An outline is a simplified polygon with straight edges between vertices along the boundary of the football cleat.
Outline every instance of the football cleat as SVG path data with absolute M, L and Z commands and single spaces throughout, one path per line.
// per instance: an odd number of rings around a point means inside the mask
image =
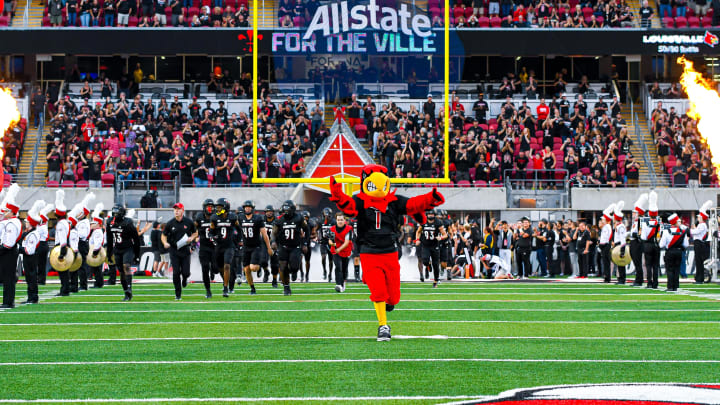
M 291 295 L 292 294 L 291 289 L 289 285 L 285 285 L 284 288 L 284 295 L 287 296 Z
M 264 269 L 263 282 L 266 283 L 268 282 L 270 272 L 266 269 L 265 271 Z
M 339 292 L 343 292 L 341 291 L 343 290 L 341 285 L 335 285 L 335 291 L 339 293 Z
M 176 295 L 175 300 L 178 301 L 182 300 L 181 296 L 177 296 Z
M 183 276 L 182 279 L 182 286 L 183 288 L 187 287 L 187 282 L 188 284 L 187 278 Z
M 256 290 L 254 286 L 251 286 L 250 293 L 250 295 L 254 295 L 258 294 L 256 292 Z
M 223 290 L 223 294 L 222 294 L 225 298 L 229 297 L 229 292 L 228 287 L 224 287 Z
M 438 284 L 438 282 L 436 281 L 434 282 L 433 283 L 433 288 L 437 288 Z
M 390 341 L 391 339 L 391 329 L 389 325 L 380 325 L 378 329 L 377 341 Z
M 276 279 L 272 280 L 272 286 L 273 288 L 277 288 L 278 287 L 278 283 Z
M 212 298 L 212 294 L 211 291 L 207 291 L 205 297 L 208 299 Z

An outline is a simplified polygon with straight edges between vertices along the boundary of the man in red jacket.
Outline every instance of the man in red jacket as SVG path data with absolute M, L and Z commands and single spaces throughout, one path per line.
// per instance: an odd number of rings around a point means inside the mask
M 400 299 L 400 269 L 397 245 L 397 233 L 403 222 L 403 215 L 412 215 L 420 225 L 426 222 L 424 212 L 444 203 L 444 197 L 434 188 L 431 192 L 411 198 L 395 195 L 395 190 L 390 191 L 390 181 L 387 175 L 387 167 L 372 164 L 363 167 L 361 175 L 361 192 L 351 197 L 344 193 L 340 184 L 335 181 L 334 177 L 330 178 L 331 201 L 335 202 L 340 210 L 348 216 L 356 217 L 358 230 L 357 241 L 360 251 L 360 259 L 363 270 L 363 282 L 367 284 L 371 293 L 370 298 L 374 305 L 379 323 L 377 341 L 387 341 L 391 340 L 391 330 L 387 322 L 387 312 L 392 311 Z
M 353 230 L 352 226 L 347 225 L 345 216 L 342 212 L 336 213 L 336 224 L 330 228 L 333 236 L 332 240 L 327 241 L 330 245 L 334 263 L 336 284 L 335 291 L 340 292 L 345 291 L 345 281 L 348 276 L 348 269 L 350 256 L 353 250 L 353 244 L 351 238 L 351 234 Z

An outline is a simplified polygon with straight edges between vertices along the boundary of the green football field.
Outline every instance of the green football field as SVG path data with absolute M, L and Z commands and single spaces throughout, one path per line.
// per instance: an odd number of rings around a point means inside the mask
M 120 285 L 82 292 L 69 297 L 52 297 L 58 285 L 41 286 L 42 303 L 0 312 L 0 401 L 54 400 L 99 402 L 196 403 L 204 401 L 290 403 L 311 399 L 316 403 L 389 403 L 418 404 L 450 402 L 493 395 L 514 388 L 581 383 L 648 382 L 710 383 L 720 381 L 720 286 L 683 284 L 683 293 L 592 283 L 533 282 L 481 283 L 450 282 L 433 289 L 426 283 L 404 283 L 401 303 L 388 315 L 394 338 L 389 342 L 376 342 L 377 324 L 365 285 L 349 284 L 346 293 L 334 293 L 331 284 L 294 284 L 290 298 L 266 284 L 258 284 L 258 295 L 250 297 L 244 284 L 229 298 L 221 298 L 221 285 L 213 284 L 215 297 L 205 300 L 202 284 L 192 284 L 185 290 L 182 301 L 175 301 L 171 283 L 135 284 L 132 303 L 123 303 Z M 18 295 L 23 298 L 25 285 L 18 284 Z

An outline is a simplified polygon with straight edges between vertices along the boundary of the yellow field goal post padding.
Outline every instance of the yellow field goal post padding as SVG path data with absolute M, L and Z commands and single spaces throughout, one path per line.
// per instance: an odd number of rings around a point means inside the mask
M 328 178 L 311 177 L 307 178 L 267 178 L 257 177 L 258 171 L 258 158 L 257 154 L 258 148 L 258 58 L 258 16 L 259 12 L 257 0 L 252 0 L 252 25 L 253 29 L 252 42 L 252 84 L 253 88 L 252 95 L 253 157 L 252 183 L 265 184 L 328 184 Z M 401 184 L 450 183 L 449 172 L 449 142 L 450 114 L 449 107 L 450 103 L 449 96 L 449 64 L 450 38 L 449 34 L 450 16 L 450 0 L 444 0 L 444 73 L 443 77 L 444 83 L 444 100 L 443 104 L 444 112 L 444 160 L 443 177 L 439 178 L 389 178 L 392 183 Z M 335 180 L 340 183 L 360 183 L 360 178 L 343 174 Z

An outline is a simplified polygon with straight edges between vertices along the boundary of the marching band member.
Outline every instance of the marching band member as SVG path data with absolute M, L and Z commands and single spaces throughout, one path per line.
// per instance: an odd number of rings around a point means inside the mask
M 648 218 L 641 222 L 641 239 L 643 243 L 643 250 L 644 258 L 647 270 L 647 284 L 646 288 L 658 289 L 659 265 L 659 261 L 660 251 L 658 245 L 657 238 L 659 234 L 660 223 L 657 218 L 658 214 L 657 195 L 654 191 L 650 191 L 648 198 Z
M 616 204 L 613 203 L 604 210 L 599 224 L 601 228 L 601 233 L 599 243 L 601 255 L 601 269 L 605 283 L 609 283 L 611 280 L 611 269 L 610 265 L 611 253 L 611 245 L 614 239 L 613 234 L 613 228 L 612 224 L 613 214 Z
M 0 278 L 3 283 L 3 303 L 0 308 L 14 308 L 15 291 L 17 280 L 17 271 L 18 243 L 22 235 L 22 225 L 17 216 L 19 207 L 14 200 L 21 188 L 14 182 L 10 187 L 3 201 L 0 214 L 3 218 L 2 225 L 2 229 L 0 233 Z
M 623 215 L 622 210 L 624 207 L 624 201 L 620 201 L 616 204 L 613 216 L 614 222 L 614 238 L 612 242 L 614 246 L 621 246 L 621 256 L 628 254 L 626 244 L 627 233 L 626 228 L 623 222 Z M 618 266 L 617 285 L 624 285 L 626 280 L 626 266 Z
M 89 252 L 91 252 L 95 255 L 102 249 L 105 242 L 105 233 L 103 229 L 103 225 L 104 223 L 101 214 L 104 208 L 104 204 L 101 202 L 96 205 L 91 217 L 92 221 L 90 225 L 91 230 L 88 240 L 88 244 Z M 93 266 L 89 267 L 91 273 L 95 281 L 92 288 L 102 288 L 104 284 L 103 268 L 102 264 L 99 266 Z
M 647 193 L 642 193 L 634 205 L 634 208 L 632 212 L 632 223 L 630 235 L 630 253 L 635 270 L 635 279 L 632 286 L 642 286 L 644 281 L 643 260 L 643 241 L 640 239 L 641 229 L 640 225 L 642 216 L 645 215 L 645 206 L 647 203 L 648 197 Z
M 85 196 L 80 204 L 81 209 L 76 217 L 71 216 L 69 219 L 72 223 L 74 220 L 73 227 L 76 231 L 78 239 L 78 250 L 82 259 L 82 266 L 75 272 L 71 272 L 70 277 L 70 288 L 71 292 L 78 292 L 78 278 L 79 280 L 79 290 L 87 290 L 88 266 L 87 267 L 86 257 L 89 251 L 88 239 L 90 232 L 90 222 L 87 217 L 91 212 L 89 206 L 95 198 L 94 193 L 90 193 Z
M 70 230 L 68 236 L 68 244 L 73 253 L 73 259 L 74 261 L 80 251 L 80 233 L 77 228 L 78 223 L 83 216 L 84 209 L 83 208 L 83 203 L 77 203 L 68 214 L 68 220 L 70 224 Z M 70 293 L 78 293 L 78 273 L 82 267 L 82 265 L 77 269 L 75 270 L 71 267 L 69 276 L 70 280 Z M 85 259 L 81 258 L 82 262 Z
M 38 291 L 38 274 L 37 257 L 38 255 L 37 248 L 40 242 L 40 234 L 38 227 L 42 221 L 40 214 L 40 209 L 44 208 L 45 202 L 41 200 L 37 200 L 28 212 L 25 222 L 26 225 L 23 239 L 21 244 L 23 257 L 23 265 L 27 287 L 27 299 L 23 304 L 35 304 L 39 302 Z
M 702 284 L 704 281 L 705 271 L 704 262 L 709 256 L 709 231 L 706 223 L 709 217 L 708 211 L 712 206 L 712 201 L 708 200 L 700 208 L 698 216 L 697 214 L 698 224 L 690 232 L 693 239 L 695 268 L 695 284 Z M 708 277 L 708 281 L 709 283 L 712 277 Z
M 39 214 L 41 221 L 37 228 L 39 236 L 39 244 L 36 250 L 36 256 L 38 272 L 38 285 L 45 285 L 47 272 L 47 261 L 49 249 L 48 244 L 49 233 L 48 226 L 49 219 L 48 214 L 54 210 L 55 206 L 52 204 L 47 204 L 41 209 Z
M 64 190 L 56 190 L 55 212 L 57 219 L 55 230 L 55 245 L 60 247 L 60 256 L 64 258 L 66 255 L 68 247 L 68 239 L 70 231 L 70 223 L 66 218 L 67 213 L 65 204 L 64 203 Z M 70 292 L 70 278 L 68 271 L 55 268 L 58 272 L 59 278 L 61 283 L 61 287 L 58 296 L 68 296 Z
M 667 249 L 664 258 L 667 276 L 667 287 L 666 291 L 676 291 L 679 287 L 679 275 L 683 251 L 689 246 L 688 237 L 688 232 L 687 228 L 681 225 L 677 214 L 673 213 L 668 219 L 672 227 L 663 230 L 659 246 L 662 249 Z

